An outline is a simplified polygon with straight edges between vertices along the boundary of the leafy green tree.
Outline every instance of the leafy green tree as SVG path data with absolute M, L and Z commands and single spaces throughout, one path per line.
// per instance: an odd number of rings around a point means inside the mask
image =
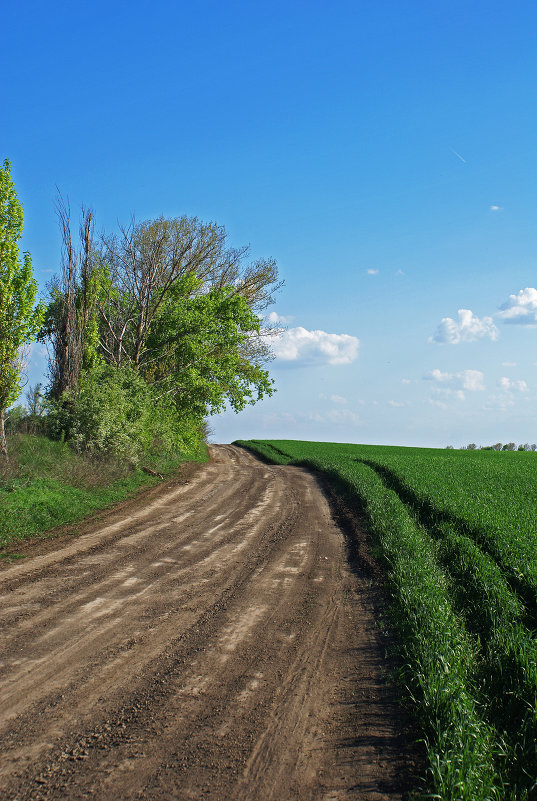
M 53 356 L 49 397 L 57 401 L 52 434 L 67 437 L 83 449 L 126 454 L 136 439 L 143 453 L 159 435 L 154 431 L 149 417 L 137 412 L 144 424 L 138 429 L 125 422 L 131 415 L 126 397 L 127 391 L 141 391 L 132 374 L 147 385 L 150 400 L 145 408 L 169 423 L 169 438 L 180 445 L 178 431 L 200 433 L 204 417 L 228 406 L 237 411 L 273 392 L 273 383 L 263 366 L 271 357 L 269 334 L 260 328 L 262 315 L 280 285 L 274 260 L 249 261 L 249 248 L 230 248 L 224 227 L 184 216 L 172 219 L 161 218 L 120 229 L 119 235 L 103 236 L 100 246 L 93 245 L 91 219 L 81 226 L 82 247 L 78 256 L 71 244 L 68 205 L 60 206 L 63 237 L 63 274 L 51 282 L 51 298 L 39 338 L 51 340 Z M 101 396 L 101 406 L 116 421 L 110 429 L 89 396 L 90 385 Z M 123 387 L 122 401 L 114 396 L 114 381 Z M 123 427 L 130 432 L 126 440 L 116 434 Z
M 155 354 L 147 354 L 147 342 L 154 322 L 165 306 L 175 287 L 180 286 L 180 294 L 194 296 L 204 294 L 213 289 L 228 288 L 232 294 L 241 295 L 253 312 L 260 313 L 271 303 L 273 294 L 279 287 L 277 266 L 273 259 L 248 260 L 249 247 L 233 248 L 228 245 L 226 229 L 213 223 L 205 223 L 195 218 L 183 217 L 169 219 L 161 218 L 131 225 L 121 229 L 119 235 L 105 236 L 97 259 L 109 277 L 109 282 L 99 301 L 99 309 L 103 320 L 101 346 L 107 362 L 120 367 L 128 363 L 138 369 Z M 256 336 L 244 339 L 242 350 L 246 358 L 266 358 L 268 352 L 265 340 Z
M 246 358 L 243 347 L 255 334 L 259 335 L 260 321 L 243 296 L 234 292 L 231 287 L 215 288 L 204 294 L 191 296 L 191 285 L 193 278 L 177 283 L 169 291 L 165 304 L 154 321 L 146 345 L 147 360 L 141 372 L 154 387 L 156 397 L 168 396 L 173 398 L 179 416 L 189 413 L 202 417 L 222 410 L 226 404 L 238 412 L 248 403 L 254 403 L 273 392 L 272 381 L 258 359 Z
M 18 200 L 11 174 L 11 164 L 6 160 L 0 171 L 0 457 L 6 461 L 8 457 L 4 426 L 5 411 L 19 395 L 21 390 L 21 348 L 34 339 L 40 327 L 44 311 L 41 304 L 34 306 L 38 288 L 32 272 L 30 254 L 25 251 L 21 262 L 18 245 L 23 229 L 23 208 Z

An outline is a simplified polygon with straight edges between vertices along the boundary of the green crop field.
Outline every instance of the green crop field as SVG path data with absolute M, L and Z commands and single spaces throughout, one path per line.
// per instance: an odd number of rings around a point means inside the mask
M 387 586 L 393 599 L 391 614 L 396 627 L 404 666 L 401 677 L 425 740 L 429 760 L 428 797 L 457 800 L 505 799 L 529 801 L 537 796 L 537 454 L 525 452 L 464 451 L 287 441 L 256 441 L 238 442 L 276 464 L 301 464 L 323 472 L 363 517 L 386 568 Z

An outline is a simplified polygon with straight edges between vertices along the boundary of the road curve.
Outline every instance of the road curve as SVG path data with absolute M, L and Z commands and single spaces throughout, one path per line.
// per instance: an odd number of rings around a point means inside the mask
M 349 566 L 344 539 L 316 477 L 300 468 L 267 466 L 234 446 L 212 446 L 211 462 L 196 469 L 187 481 L 171 481 L 157 489 L 143 506 L 133 501 L 55 549 L 0 571 L 0 796 L 11 801 L 96 798 L 100 801 L 182 799 L 269 801 L 364 799 L 403 799 L 409 787 L 409 756 L 393 696 L 384 679 L 384 650 L 374 616 L 371 575 Z

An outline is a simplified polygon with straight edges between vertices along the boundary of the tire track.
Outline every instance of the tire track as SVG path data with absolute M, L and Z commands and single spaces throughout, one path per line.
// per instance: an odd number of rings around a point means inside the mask
M 384 652 L 372 610 L 370 577 L 355 575 L 347 563 L 343 537 L 314 476 L 302 469 L 266 466 L 233 445 L 213 447 L 211 464 L 202 467 L 189 484 L 164 490 L 144 509 L 124 508 L 117 520 L 94 528 L 56 552 L 35 557 L 0 574 L 4 624 L 1 667 L 0 792 L 13 799 L 196 799 L 206 794 L 215 799 L 401 799 L 409 786 L 407 750 L 402 746 L 400 716 L 383 676 Z

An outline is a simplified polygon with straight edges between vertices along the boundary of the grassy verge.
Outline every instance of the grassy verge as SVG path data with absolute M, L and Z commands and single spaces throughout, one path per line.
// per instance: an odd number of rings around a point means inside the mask
M 57 526 L 75 522 L 92 513 L 126 499 L 142 486 L 158 483 L 159 479 L 142 471 L 116 462 L 93 461 L 76 452 L 66 443 L 52 441 L 44 436 L 15 435 L 9 440 L 10 462 L 0 480 L 0 550 L 7 559 L 16 556 L 11 552 L 19 541 L 44 533 Z M 186 454 L 177 453 L 170 457 L 155 459 L 145 465 L 161 475 L 170 474 L 184 461 L 207 461 L 207 452 L 204 446 L 198 453 Z

